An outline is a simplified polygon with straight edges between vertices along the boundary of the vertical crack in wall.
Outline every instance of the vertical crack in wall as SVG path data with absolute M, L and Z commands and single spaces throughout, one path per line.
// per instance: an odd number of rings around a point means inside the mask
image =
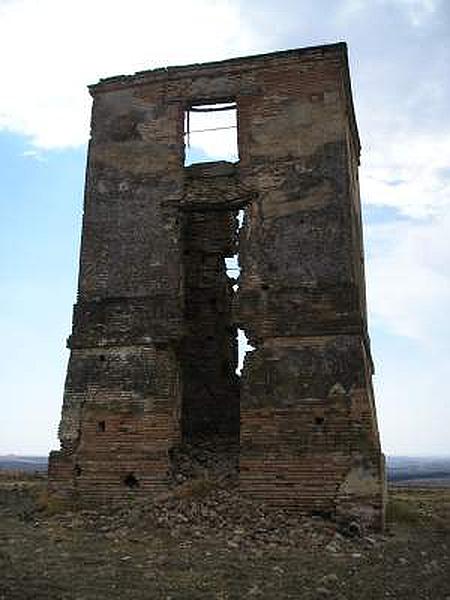
M 235 241 L 237 252 L 233 256 L 229 257 L 225 257 L 225 262 L 226 274 L 228 278 L 236 281 L 232 286 L 232 290 L 236 293 L 239 288 L 239 280 L 241 273 L 241 268 L 239 260 L 239 233 L 242 228 L 244 223 L 245 213 L 244 209 L 240 209 L 235 217 L 236 221 L 236 228 L 235 232 L 236 236 L 236 243 Z
M 246 214 L 244 209 L 240 209 L 235 216 L 236 222 L 235 237 L 236 253 L 230 257 L 225 257 L 226 276 L 235 282 L 231 287 L 235 295 L 238 291 L 240 286 L 240 280 L 242 269 L 240 263 L 239 239 L 244 223 Z M 235 372 L 240 378 L 245 360 L 246 354 L 255 350 L 256 348 L 249 343 L 249 340 L 244 329 L 238 327 L 236 338 L 238 346 L 238 357 Z
M 238 364 L 236 368 L 236 375 L 241 376 L 244 366 L 245 360 L 247 353 L 251 352 L 256 350 L 256 347 L 252 346 L 249 342 L 249 340 L 245 332 L 245 330 L 238 328 L 237 332 L 238 352 Z

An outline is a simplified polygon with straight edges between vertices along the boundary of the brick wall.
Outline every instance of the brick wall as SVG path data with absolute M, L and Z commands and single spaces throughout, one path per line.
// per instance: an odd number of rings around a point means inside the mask
M 291 510 L 328 513 L 339 519 L 358 519 L 371 528 L 383 526 L 384 474 L 371 381 L 373 371 L 367 327 L 359 192 L 358 185 L 359 140 L 353 111 L 345 44 L 336 44 L 214 63 L 161 69 L 107 79 L 90 88 L 94 98 L 86 186 L 78 295 L 69 344 L 71 349 L 60 430 L 61 450 L 50 455 L 50 490 L 86 501 L 122 500 L 130 495 L 148 494 L 167 485 L 171 451 L 182 439 L 211 434 L 240 435 L 240 481 L 243 492 Z M 238 116 L 239 163 L 233 165 L 221 162 L 184 167 L 183 112 L 193 104 L 236 101 Z M 234 373 L 237 357 L 236 328 L 243 329 L 256 350 L 248 354 L 240 381 Z M 226 277 L 223 259 L 235 253 L 237 242 L 242 270 L 237 294 Z M 239 208 L 245 209 L 244 225 L 237 238 L 235 217 Z

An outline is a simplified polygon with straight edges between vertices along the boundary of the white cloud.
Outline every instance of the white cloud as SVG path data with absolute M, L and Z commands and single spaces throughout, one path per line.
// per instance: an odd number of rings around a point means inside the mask
M 450 208 L 450 135 L 423 135 L 413 131 L 397 134 L 393 132 L 390 139 L 380 137 L 378 141 L 363 157 L 364 161 L 361 170 L 361 191 L 364 203 L 395 208 L 406 215 L 417 218 L 445 214 Z
M 418 27 L 424 23 L 430 17 L 435 13 L 438 4 L 440 4 L 439 0 L 397 0 L 400 5 L 404 5 L 407 10 L 407 14 L 413 26 Z M 384 4 L 389 4 L 390 0 L 383 0 Z
M 389 11 L 390 14 L 397 12 L 403 16 L 413 27 L 419 27 L 427 23 L 430 18 L 434 15 L 441 3 L 441 0 L 342 0 L 338 5 L 337 15 L 341 22 L 349 21 L 360 18 L 364 14 L 372 13 L 380 9 Z
M 450 246 L 448 242 L 450 227 L 450 210 L 444 217 L 425 221 L 415 221 L 407 220 L 369 226 L 366 231 L 366 238 L 368 252 L 367 269 L 368 303 L 373 324 L 399 335 L 417 339 L 429 346 L 440 347 L 448 347 L 450 336 L 450 322 L 448 318 L 448 308 L 450 304 Z
M 249 26 L 244 26 L 241 21 L 238 3 L 233 0 L 167 0 L 163 2 L 144 0 L 129 0 L 125 3 L 109 0 L 11 0 L 0 5 L 0 53 L 3 58 L 2 73 L 4 85 L 0 99 L 0 128 L 30 136 L 34 145 L 43 149 L 81 145 L 87 140 L 90 100 L 86 86 L 102 77 L 162 66 L 217 59 L 251 52 L 259 43 Z

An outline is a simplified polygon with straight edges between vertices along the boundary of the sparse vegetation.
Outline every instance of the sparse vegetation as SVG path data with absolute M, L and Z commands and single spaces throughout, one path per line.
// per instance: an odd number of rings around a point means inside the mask
M 51 516 L 66 512 L 75 508 L 73 505 L 69 505 L 68 502 L 63 500 L 62 498 L 55 495 L 49 494 L 46 488 L 44 488 L 38 493 L 36 500 L 36 506 L 37 510 L 47 516 Z
M 46 476 L 44 473 L 36 471 L 27 471 L 19 469 L 14 469 L 2 470 L 0 467 L 0 481 L 10 482 L 13 481 L 46 481 Z
M 422 516 L 419 508 L 412 498 L 405 499 L 405 498 L 400 499 L 395 497 L 391 497 L 388 502 L 386 510 L 386 521 L 389 526 L 405 525 L 410 526 L 417 526 L 422 524 Z

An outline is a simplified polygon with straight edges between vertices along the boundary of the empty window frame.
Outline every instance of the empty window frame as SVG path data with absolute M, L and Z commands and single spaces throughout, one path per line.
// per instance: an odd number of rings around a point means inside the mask
M 222 160 L 236 163 L 239 159 L 237 133 L 237 105 L 233 102 L 227 103 L 205 104 L 192 105 L 185 111 L 184 130 L 185 156 L 185 167 L 191 164 Z

